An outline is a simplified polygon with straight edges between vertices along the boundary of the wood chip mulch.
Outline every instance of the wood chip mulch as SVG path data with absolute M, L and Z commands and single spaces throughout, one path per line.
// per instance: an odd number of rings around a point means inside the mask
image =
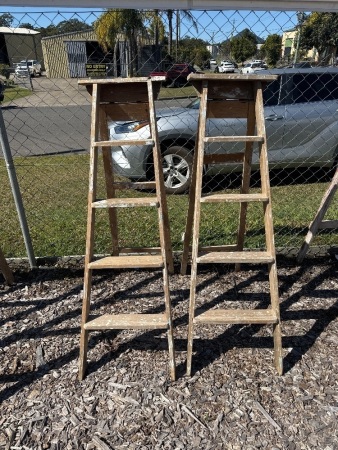
M 189 286 L 190 277 L 176 273 L 170 277 L 170 283 L 175 329 L 177 381 L 170 382 L 166 333 L 161 330 L 143 331 L 124 330 L 92 332 L 90 336 L 88 374 L 84 381 L 78 381 L 79 328 L 81 316 L 83 273 L 81 266 L 43 266 L 33 270 L 20 265 L 14 268 L 15 285 L 8 287 L 0 276 L 0 450 L 81 449 L 89 450 L 130 449 L 271 449 L 309 449 L 338 450 L 338 279 L 337 275 L 338 263 L 328 258 L 306 259 L 301 266 L 287 260 L 278 261 L 285 374 L 278 377 L 273 364 L 272 326 L 243 325 L 221 326 L 195 326 L 193 377 L 185 377 Z M 161 272 L 140 270 L 122 270 L 118 272 L 103 271 L 94 275 L 93 296 L 93 310 L 100 312 L 117 311 L 160 312 L 163 305 Z M 210 307 L 260 308 L 268 306 L 268 289 L 266 267 L 243 267 L 242 272 L 234 272 L 231 267 L 211 266 L 199 270 L 198 304 Z

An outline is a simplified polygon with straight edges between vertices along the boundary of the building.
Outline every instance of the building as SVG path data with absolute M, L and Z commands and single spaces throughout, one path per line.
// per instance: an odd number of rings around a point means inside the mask
M 298 36 L 298 31 L 295 27 L 295 29 L 289 30 L 284 32 L 282 38 L 282 58 L 289 62 L 294 58 L 297 44 L 296 40 Z M 302 51 L 297 60 L 302 59 L 311 60 L 315 61 L 317 58 L 317 53 L 315 47 L 304 54 L 304 51 Z
M 100 68 L 102 76 L 121 76 L 125 77 L 129 75 L 130 57 L 129 44 L 121 34 L 118 39 L 115 45 L 115 52 L 105 53 L 98 43 L 94 30 L 72 32 L 43 38 L 41 41 L 46 72 L 46 76 L 52 78 L 79 78 L 88 76 L 90 66 Z M 160 48 L 156 49 L 150 39 L 146 40 L 142 36 L 142 42 L 139 40 L 137 60 L 137 73 L 141 76 L 147 76 L 159 63 L 161 55 Z
M 12 66 L 16 63 L 22 60 L 31 59 L 42 61 L 43 58 L 41 42 L 41 36 L 40 32 L 34 30 L 23 28 L 0 27 L 0 64 Z

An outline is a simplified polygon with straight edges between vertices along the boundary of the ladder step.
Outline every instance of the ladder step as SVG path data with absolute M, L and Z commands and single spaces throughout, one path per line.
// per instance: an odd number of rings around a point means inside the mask
M 276 260 L 270 253 L 261 251 L 237 251 L 235 252 L 212 252 L 202 255 L 197 258 L 197 263 L 272 263 Z
M 211 137 L 205 137 L 203 142 L 207 143 L 220 142 L 220 143 L 225 142 L 264 142 L 264 137 L 262 136 L 215 136 Z
M 256 194 L 241 194 L 217 194 L 206 196 L 201 198 L 201 203 L 208 203 L 229 202 L 265 202 L 269 201 L 269 197 L 266 195 L 260 193 Z
M 205 324 L 273 324 L 278 322 L 278 318 L 276 313 L 272 309 L 258 310 L 235 310 L 218 309 L 207 311 L 199 315 L 194 318 L 194 323 Z
M 92 208 L 109 208 L 132 207 L 159 207 L 159 203 L 156 197 L 137 197 L 135 198 L 112 198 L 101 200 L 96 201 L 92 203 Z
M 153 146 L 154 144 L 154 140 L 150 139 L 144 139 L 130 140 L 124 139 L 126 140 L 116 140 L 100 141 L 96 141 L 92 143 L 93 148 L 94 147 L 109 147 L 114 146 L 112 147 L 127 146 L 132 146 L 136 145 L 141 146 L 147 145 L 148 146 Z
M 87 330 L 121 329 L 168 329 L 168 319 L 165 314 L 120 314 L 116 315 L 108 314 L 96 317 L 84 324 L 84 329 Z
M 121 268 L 160 268 L 164 266 L 163 261 L 162 255 L 133 255 L 131 256 L 113 256 L 105 257 L 95 261 L 89 263 L 88 266 L 89 269 L 98 269 Z

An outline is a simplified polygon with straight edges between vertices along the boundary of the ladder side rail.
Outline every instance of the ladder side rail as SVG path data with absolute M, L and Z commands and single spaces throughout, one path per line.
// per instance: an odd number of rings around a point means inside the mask
M 273 224 L 272 212 L 271 195 L 267 149 L 267 145 L 265 125 L 263 99 L 263 91 L 261 82 L 255 82 L 256 100 L 255 104 L 256 112 L 257 134 L 264 136 L 264 140 L 259 147 L 260 149 L 260 164 L 261 176 L 262 192 L 269 197 L 269 202 L 263 202 L 264 220 L 266 239 L 266 245 L 268 253 L 274 258 L 274 262 L 268 264 L 270 291 L 271 306 L 278 320 L 273 325 L 274 353 L 274 360 L 277 371 L 280 376 L 283 372 L 282 343 L 281 326 L 278 283 Z
M 99 119 L 98 114 L 99 108 L 99 94 L 98 85 L 94 83 L 92 91 L 91 125 L 90 146 L 90 161 L 89 180 L 88 199 L 87 222 L 86 245 L 84 277 L 83 299 L 82 312 L 80 346 L 79 369 L 79 379 L 83 381 L 87 367 L 88 331 L 83 328 L 88 319 L 90 307 L 90 295 L 92 279 L 92 270 L 88 267 L 93 257 L 94 234 L 95 216 L 95 210 L 92 205 L 96 198 L 97 178 L 98 149 L 95 143 L 98 137 L 98 125 Z
M 192 255 L 190 289 L 189 312 L 188 340 L 187 357 L 187 375 L 190 376 L 191 374 L 193 342 L 193 327 L 195 311 L 195 303 L 197 279 L 197 264 L 199 241 L 200 218 L 201 214 L 201 203 L 200 201 L 202 189 L 203 168 L 204 156 L 204 149 L 205 145 L 203 139 L 206 132 L 206 124 L 208 92 L 208 81 L 203 81 L 202 86 L 202 93 L 201 97 L 199 115 L 201 119 L 199 125 L 196 170 L 195 199 L 193 223 Z
M 9 266 L 1 248 L 0 249 L 0 270 L 1 270 L 8 285 L 10 285 L 14 284 L 14 279 L 13 274 Z
M 170 230 L 168 209 L 164 181 L 164 176 L 162 168 L 162 158 L 158 135 L 153 89 L 153 84 L 151 78 L 147 82 L 149 102 L 149 112 L 150 126 L 153 143 L 153 159 L 156 187 L 156 193 L 160 206 L 158 210 L 159 216 L 161 248 L 163 249 L 163 257 L 170 273 L 174 273 L 173 257 Z
M 161 249 L 163 261 L 163 283 L 165 306 L 165 310 L 168 323 L 167 335 L 168 337 L 169 364 L 170 377 L 173 382 L 176 378 L 176 369 L 174 348 L 173 325 L 171 307 L 168 271 L 174 272 L 172 251 L 167 203 L 165 191 L 164 178 L 162 167 L 161 156 L 156 119 L 153 91 L 153 85 L 150 78 L 147 82 L 149 102 L 149 114 L 151 134 L 154 142 L 153 149 L 153 158 L 156 186 L 156 193 L 159 204 L 158 210 L 159 228 L 161 245 Z
M 116 198 L 116 191 L 114 183 L 114 172 L 111 151 L 111 147 L 102 147 L 102 155 L 104 171 L 106 191 L 108 198 Z M 112 255 L 116 257 L 119 253 L 118 228 L 117 212 L 116 208 L 108 208 L 108 212 L 110 231 L 112 239 Z M 101 140 L 109 140 L 108 125 L 107 115 L 103 106 L 99 105 L 99 135 Z M 104 101 L 103 97 L 100 101 Z
M 181 262 L 181 267 L 180 271 L 181 275 L 185 275 L 187 270 L 188 261 L 191 241 L 192 235 L 193 224 L 194 212 L 196 208 L 196 177 L 198 160 L 199 136 L 200 138 L 199 132 L 196 137 L 193 159 L 191 181 L 189 190 L 188 207 L 185 230 L 183 240 L 183 250 Z M 198 119 L 197 130 L 199 130 L 201 126 L 201 118 L 199 114 Z
M 246 142 L 244 155 L 242 177 L 242 183 L 240 191 L 241 194 L 249 194 L 250 185 L 251 169 L 253 149 L 253 142 Z M 246 228 L 246 223 L 248 204 L 247 202 L 241 202 L 240 207 L 239 219 L 239 223 L 237 237 L 237 247 L 238 251 L 242 251 L 244 247 L 244 243 Z M 254 134 L 256 125 L 255 105 L 251 100 L 248 105 L 247 130 L 247 135 L 251 136 Z M 235 264 L 235 271 L 240 271 L 240 264 Z
M 312 222 L 310 223 L 307 234 L 303 243 L 298 253 L 297 258 L 297 262 L 300 263 L 302 262 L 306 254 L 313 239 L 321 225 L 323 221 L 324 216 L 330 205 L 334 195 L 337 190 L 338 186 L 338 169 L 337 169 L 328 188 L 323 197 L 321 201 L 320 205 L 314 218 Z M 323 228 L 327 228 L 324 221 Z

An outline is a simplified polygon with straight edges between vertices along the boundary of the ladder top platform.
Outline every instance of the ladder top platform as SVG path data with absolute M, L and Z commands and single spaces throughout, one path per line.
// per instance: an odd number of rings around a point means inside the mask
M 149 100 L 148 95 L 148 83 L 151 79 L 151 83 L 153 90 L 154 99 L 157 99 L 161 87 L 161 83 L 166 79 L 162 76 L 158 76 L 156 77 L 111 78 L 83 79 L 78 81 L 78 85 L 85 85 L 89 94 L 93 96 L 93 86 L 95 85 L 99 88 L 100 94 L 100 103 L 107 103 L 134 104 L 139 103 L 148 104 Z M 114 120 L 124 120 L 125 118 L 121 114 L 121 117 L 118 117 Z
M 124 78 L 120 77 L 112 78 L 90 78 L 82 79 L 78 80 L 78 84 L 81 85 L 90 85 L 97 84 L 104 85 L 132 83 L 144 83 L 148 81 L 150 79 L 154 82 L 161 82 L 166 80 L 165 76 L 156 76 L 154 77 L 138 77 Z
M 228 74 L 210 73 L 206 74 L 198 73 L 192 73 L 188 75 L 187 79 L 194 84 L 199 81 L 225 81 L 223 82 L 230 81 L 257 81 L 269 83 L 277 79 L 279 75 L 267 74 L 263 75 L 259 74 L 242 74 L 234 73 Z

